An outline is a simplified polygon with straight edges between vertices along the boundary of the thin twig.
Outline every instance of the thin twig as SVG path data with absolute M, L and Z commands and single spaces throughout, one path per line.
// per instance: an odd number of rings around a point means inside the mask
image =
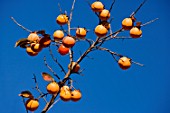
M 55 76 L 60 80 L 60 77 L 55 73 L 51 67 L 47 64 L 46 57 L 44 55 L 44 62 L 46 66 L 53 74 Z
M 58 6 L 59 8 L 61 14 L 62 12 L 62 10 L 60 4 L 58 2 Z
M 38 83 L 36 77 L 36 76 L 37 75 L 33 74 L 34 77 L 33 78 L 36 85 L 35 89 L 39 92 L 41 96 L 45 94 L 39 89 Z M 43 96 L 44 101 L 47 103 L 48 103 L 45 97 Z
M 144 66 L 145 65 L 134 61 L 130 61 L 133 63 L 140 66 Z
M 25 107 L 26 113 L 28 113 L 28 109 L 27 111 L 25 104 L 25 99 L 26 98 L 22 97 L 22 101 L 23 101 Z
M 57 64 L 61 69 L 61 70 L 65 75 L 66 73 L 66 72 L 63 67 L 58 61 L 57 58 L 55 58 L 50 47 L 49 46 L 49 51 L 52 58 L 55 62 L 56 64 L 57 62 Z
M 145 26 L 149 24 L 154 22 L 160 18 L 156 18 L 152 20 L 141 25 L 142 26 L 140 27 Z
M 49 108 L 47 111 L 49 111 L 55 104 L 61 100 L 59 97 Z
M 115 55 L 119 57 L 123 57 L 124 55 L 119 54 L 110 50 L 106 48 L 101 47 L 97 47 L 98 50 L 101 50 L 109 52 L 112 56 Z M 133 63 L 140 66 L 145 66 L 143 64 L 133 61 L 130 57 L 132 63 Z M 119 60 L 114 59 L 117 61 Z M 114 56 L 114 58 L 115 58 L 115 57 Z
M 10 17 L 13 21 L 15 23 L 20 27 L 26 31 L 31 33 L 32 31 L 23 26 L 17 22 L 14 18 L 15 17 Z
M 130 16 L 131 17 L 135 15 L 137 13 L 147 0 L 144 0 L 137 9 L 133 12 L 132 13 Z
M 73 13 L 74 7 L 76 0 L 74 0 L 72 4 L 72 8 L 71 8 L 69 21 L 71 22 Z
M 112 10 L 112 8 L 115 2 L 115 0 L 113 0 L 113 1 L 109 10 L 110 13 Z

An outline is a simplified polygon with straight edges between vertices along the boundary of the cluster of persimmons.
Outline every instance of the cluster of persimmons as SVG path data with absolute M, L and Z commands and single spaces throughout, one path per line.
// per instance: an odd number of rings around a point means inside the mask
M 53 44 L 54 42 L 57 47 L 57 51 L 61 56 L 68 55 L 72 55 L 73 47 L 74 47 L 76 42 L 80 40 L 85 40 L 88 32 L 87 28 L 81 27 L 76 28 L 74 36 L 67 32 L 69 31 L 64 29 L 63 28 L 64 25 L 68 25 L 70 21 L 68 15 L 64 13 L 60 13 L 56 18 L 56 22 L 60 27 L 61 25 L 61 29 L 59 29 L 55 30 L 52 36 L 54 38 L 51 38 L 49 34 L 46 34 L 44 30 L 30 32 L 27 38 L 21 39 L 17 41 L 15 46 L 19 46 L 26 49 L 26 53 L 31 56 L 35 56 L 45 48 L 50 46 L 52 42 Z M 70 100 L 75 102 L 79 101 L 82 97 L 82 94 L 80 90 L 76 89 L 71 85 L 66 83 L 67 80 L 70 80 L 70 74 L 75 73 L 79 74 L 80 68 L 80 60 L 78 61 L 71 60 L 69 64 L 68 65 L 68 70 L 67 77 L 65 77 L 62 81 L 58 82 L 50 75 L 48 73 L 44 72 L 42 74 L 43 79 L 48 82 L 49 82 L 47 86 L 46 87 L 47 94 L 49 94 L 55 97 L 59 95 L 60 99 L 64 101 L 68 101 Z M 100 47 L 104 41 L 106 41 L 107 37 L 110 37 L 114 38 L 117 36 L 112 37 L 111 33 L 109 34 L 109 30 L 111 29 L 111 24 L 109 21 L 111 17 L 111 11 L 105 8 L 102 2 L 98 0 L 90 4 L 91 10 L 97 15 L 99 19 L 99 23 L 94 29 L 94 33 L 96 36 L 98 40 L 92 44 L 91 45 L 84 54 L 84 56 L 82 55 L 80 59 L 83 59 L 92 49 L 96 47 L 97 48 L 96 44 L 100 45 L 97 47 L 100 48 Z M 132 14 L 131 16 L 122 20 L 122 27 L 118 32 L 112 33 L 115 34 L 124 31 L 129 31 L 131 38 L 140 38 L 142 35 L 141 27 L 141 23 L 140 22 L 136 22 L 136 18 Z M 47 95 L 40 95 L 40 97 L 36 98 L 28 91 L 23 91 L 18 95 L 23 97 L 24 99 L 29 98 L 24 103 L 27 111 L 35 111 L 39 106 L 39 99 Z M 131 59 L 123 55 L 119 55 L 115 54 L 114 53 L 109 51 L 112 54 L 117 55 L 118 59 L 119 60 L 116 60 L 118 64 L 121 69 L 126 70 L 130 68 L 132 63 L 133 63 Z M 51 104 L 48 103 L 47 108 L 44 113 L 47 111 L 54 102 L 49 103 Z M 108 34 L 110 35 L 108 36 L 106 35 Z M 108 51 L 108 49 L 104 50 Z

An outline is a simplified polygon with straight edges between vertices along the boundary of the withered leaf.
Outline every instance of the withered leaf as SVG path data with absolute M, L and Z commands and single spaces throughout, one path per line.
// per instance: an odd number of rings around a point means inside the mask
M 49 82 L 54 81 L 54 78 L 49 74 L 45 72 L 42 72 L 42 76 L 44 80 Z
M 21 94 L 18 95 L 21 96 L 25 98 L 33 98 L 33 96 L 31 92 L 27 90 L 26 91 L 22 91 Z
M 14 47 L 18 47 L 18 46 L 22 47 L 26 47 L 27 43 L 28 45 L 30 41 L 26 38 L 22 38 L 20 39 L 16 42 Z

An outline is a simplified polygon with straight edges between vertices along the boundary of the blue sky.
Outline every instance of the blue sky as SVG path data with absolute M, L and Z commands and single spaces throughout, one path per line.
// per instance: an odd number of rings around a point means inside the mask
M 133 60 L 144 64 L 143 67 L 133 64 L 129 70 L 124 71 L 120 69 L 115 61 L 108 53 L 99 51 L 89 54 L 89 56 L 94 58 L 94 60 L 86 58 L 81 62 L 81 68 L 85 69 L 83 73 L 85 76 L 73 75 L 72 77 L 75 81 L 74 86 L 82 91 L 83 98 L 78 103 L 70 102 L 64 102 L 60 101 L 48 112 L 51 113 L 111 113 L 169 113 L 170 111 L 169 104 L 170 106 L 170 84 L 169 82 L 170 78 L 169 65 L 170 61 L 169 57 L 169 43 L 170 39 L 169 30 L 169 19 L 170 15 L 168 6 L 169 2 L 168 0 L 148 0 L 136 15 L 137 20 L 141 21 L 144 23 L 155 18 L 159 18 L 159 20 L 141 28 L 143 32 L 143 37 L 135 40 L 112 40 L 104 44 L 104 46 L 115 52 L 131 57 Z M 47 84 L 41 77 L 41 72 L 50 72 L 44 64 L 43 57 L 46 56 L 49 64 L 62 78 L 64 75 L 60 71 L 56 64 L 52 60 L 49 54 L 48 49 L 44 49 L 37 57 L 29 57 L 24 50 L 20 48 L 14 48 L 15 43 L 18 39 L 27 37 L 28 33 L 16 25 L 10 18 L 11 15 L 20 23 L 24 26 L 32 30 L 39 30 L 44 29 L 48 33 L 52 35 L 55 30 L 61 28 L 56 24 L 55 20 L 59 13 L 58 3 L 60 3 L 62 10 L 69 13 L 70 11 L 72 0 L 28 0 L 30 1 L 22 0 L 0 0 L 0 28 L 1 34 L 0 43 L 0 71 L 1 75 L 0 82 L 0 99 L 1 113 L 24 113 L 25 111 L 21 98 L 17 95 L 23 90 L 30 90 L 35 96 L 39 96 L 36 90 L 32 89 L 35 85 L 32 79 L 33 73 L 36 74 L 39 85 L 42 91 L 46 92 L 45 88 Z M 82 26 L 91 30 L 87 35 L 88 38 L 95 39 L 95 35 L 93 33 L 94 28 L 98 22 L 96 15 L 92 12 L 85 0 L 77 0 L 73 14 L 73 19 L 71 25 L 73 27 Z M 127 17 L 138 7 L 142 0 L 130 0 L 126 1 L 122 0 L 117 0 L 112 9 L 111 15 L 114 19 L 111 26 L 114 31 L 120 28 L 123 18 Z M 56 51 L 57 48 L 53 47 L 53 51 L 58 59 L 66 69 L 68 64 L 68 56 L 61 57 Z M 88 45 L 82 42 L 78 42 L 74 48 L 76 54 L 75 59 L 78 59 L 79 51 L 83 51 Z M 113 0 L 100 0 L 105 4 L 105 8 L 109 8 Z M 39 113 L 43 109 L 44 105 L 42 98 L 40 101 L 40 106 L 35 113 Z M 128 32 L 119 34 L 119 36 L 129 36 Z M 94 0 L 90 0 L 91 4 Z

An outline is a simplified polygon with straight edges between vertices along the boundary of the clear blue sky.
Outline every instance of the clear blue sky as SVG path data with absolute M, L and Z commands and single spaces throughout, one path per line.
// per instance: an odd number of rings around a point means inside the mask
M 81 63 L 81 68 L 85 68 L 84 76 L 73 75 L 72 77 L 75 81 L 74 86 L 82 91 L 83 97 L 78 103 L 59 101 L 48 113 L 129 113 L 170 113 L 170 77 L 169 66 L 170 62 L 169 55 L 169 45 L 170 40 L 169 29 L 169 20 L 170 16 L 169 9 L 169 0 L 148 0 L 147 2 L 136 15 L 136 18 L 144 23 L 158 17 L 159 20 L 142 28 L 143 34 L 142 38 L 135 40 L 113 40 L 105 44 L 104 46 L 114 51 L 132 58 L 133 60 L 144 64 L 146 66 L 142 67 L 133 64 L 129 70 L 125 71 L 121 70 L 113 59 L 108 53 L 97 51 L 89 55 L 95 59 L 93 60 L 86 58 Z M 62 77 L 63 76 L 56 64 L 52 61 L 47 49 L 44 49 L 37 57 L 31 57 L 26 54 L 25 50 L 18 48 L 14 48 L 14 43 L 20 38 L 28 37 L 28 33 L 16 25 L 10 18 L 11 15 L 20 23 L 24 26 L 32 30 L 38 30 L 45 29 L 47 33 L 52 34 L 55 30 L 60 28 L 55 21 L 56 18 L 59 13 L 58 3 L 60 3 L 62 10 L 70 11 L 72 0 L 28 0 L 30 1 L 22 0 L 0 0 L 0 33 L 1 31 L 0 40 L 0 71 L 1 75 L 0 82 L 0 113 L 24 113 L 25 111 L 21 98 L 17 95 L 23 90 L 30 90 L 37 97 L 38 93 L 32 89 L 35 85 L 32 79 L 34 73 L 36 74 L 38 82 L 42 91 L 46 92 L 45 87 L 47 83 L 42 80 L 40 73 L 44 71 L 50 73 L 44 64 L 43 60 L 43 56 L 46 55 L 48 64 Z M 77 0 L 73 14 L 72 27 L 82 26 L 91 30 L 86 37 L 94 39 L 93 29 L 97 25 L 98 21 L 97 17 L 90 9 L 85 0 Z M 138 7 L 142 0 L 117 0 L 112 10 L 111 15 L 114 19 L 112 23 L 112 27 L 113 31 L 120 28 L 122 19 L 128 16 Z M 53 48 L 55 54 L 59 61 L 67 68 L 68 60 L 66 56 L 62 58 L 59 54 L 55 53 L 57 49 Z M 83 51 L 88 45 L 82 42 L 75 45 L 76 54 L 79 55 L 79 51 Z M 101 0 L 107 9 L 110 7 L 112 0 Z M 35 113 L 39 113 L 44 107 L 44 103 L 41 98 L 40 102 L 40 106 Z M 121 36 L 129 36 L 128 32 L 119 35 Z M 90 0 L 88 1 L 93 2 L 94 0 Z

